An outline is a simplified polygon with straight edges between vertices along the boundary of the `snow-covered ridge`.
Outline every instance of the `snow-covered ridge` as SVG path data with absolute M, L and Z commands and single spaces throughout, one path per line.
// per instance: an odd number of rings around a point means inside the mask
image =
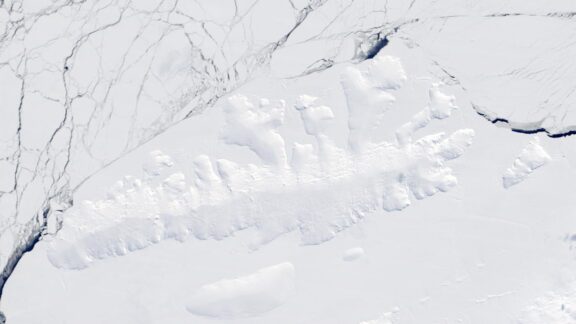
M 513 166 L 507 169 L 503 176 L 503 187 L 508 188 L 525 180 L 532 172 L 548 163 L 551 159 L 550 155 L 548 154 L 540 144 L 538 136 L 536 137 L 528 143 L 515 160 Z
M 443 94 L 435 84 L 430 90 L 429 105 L 398 129 L 396 139 L 392 141 L 374 142 L 370 139 L 370 129 L 376 127 L 382 114 L 395 104 L 394 90 L 401 87 L 406 77 L 398 58 L 375 57 L 367 70 L 352 67 L 342 75 L 342 83 L 347 100 L 350 133 L 349 148 L 337 147 L 323 129 L 334 117 L 331 108 L 315 103 L 319 99 L 303 94 L 294 108 L 299 111 L 306 133 L 316 139 L 317 145 L 293 143 L 289 160 L 285 141 L 278 131 L 284 121 L 286 102 L 263 99 L 256 103 L 241 95 L 230 96 L 224 108 L 226 122 L 221 138 L 228 144 L 247 147 L 260 157 L 262 163 L 242 165 L 226 159 L 215 160 L 205 155 L 198 156 L 194 163 L 195 177 L 187 178 L 182 172 L 175 172 L 157 185 L 157 168 L 171 168 L 170 158 L 161 152 L 152 152 L 154 163 L 145 165 L 147 176 L 142 179 L 127 177 L 116 184 L 106 200 L 85 202 L 79 214 L 66 216 L 62 229 L 50 244 L 49 259 L 57 267 L 75 269 L 85 268 L 95 260 L 127 254 L 167 239 L 183 240 L 188 237 L 221 240 L 247 228 L 256 228 L 257 236 L 253 243 L 254 248 L 271 241 L 285 233 L 296 231 L 304 244 L 319 244 L 332 238 L 339 232 L 357 223 L 368 214 L 381 209 L 388 211 L 400 210 L 410 205 L 412 197 L 422 199 L 453 187 L 458 182 L 446 162 L 460 156 L 471 142 L 475 132 L 469 129 L 459 130 L 448 136 L 442 133 L 413 138 L 416 131 L 427 126 L 434 119 L 448 118 L 455 107 L 454 97 Z

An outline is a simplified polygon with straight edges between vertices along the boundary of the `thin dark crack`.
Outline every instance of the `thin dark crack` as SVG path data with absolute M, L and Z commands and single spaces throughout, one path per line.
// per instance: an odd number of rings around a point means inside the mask
M 571 136 L 576 135 L 576 127 L 571 127 L 559 132 L 552 132 L 547 129 L 543 127 L 539 126 L 540 122 L 536 123 L 521 123 L 513 122 L 505 118 L 499 117 L 492 117 L 487 113 L 483 112 L 483 110 L 477 105 L 472 103 L 472 107 L 473 107 L 477 114 L 481 116 L 493 124 L 504 127 L 514 132 L 524 134 L 535 134 L 542 133 L 546 134 L 549 138 L 562 138 Z
M 575 17 L 576 17 L 576 12 L 551 12 L 543 14 L 524 13 L 520 12 L 510 12 L 508 13 L 495 13 L 486 15 L 485 17 L 516 17 L 520 16 L 537 17 L 543 17 L 558 18 L 571 19 Z

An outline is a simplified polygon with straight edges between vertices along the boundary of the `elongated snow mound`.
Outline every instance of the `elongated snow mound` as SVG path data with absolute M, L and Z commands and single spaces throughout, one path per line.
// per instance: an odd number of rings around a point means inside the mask
M 284 304 L 295 291 L 295 273 L 294 266 L 290 263 L 284 263 L 262 269 L 252 274 L 234 279 L 227 279 L 203 286 L 192 295 L 186 307 L 189 312 L 195 315 L 218 318 L 231 319 L 255 316 L 267 312 Z
M 526 146 L 515 160 L 513 166 L 507 169 L 503 177 L 503 187 L 508 188 L 523 181 L 535 170 L 543 166 L 549 162 L 551 158 L 541 145 L 538 137 L 534 137 L 534 139 Z
M 351 248 L 345 251 L 344 252 L 342 256 L 343 261 L 349 262 L 357 260 L 364 256 L 365 252 L 363 248 L 359 247 L 354 247 L 356 248 Z
M 164 179 L 157 178 L 171 166 L 171 159 L 160 151 L 152 152 L 152 163 L 146 164 L 146 176 L 142 179 L 127 176 L 110 190 L 108 199 L 85 202 L 76 214 L 69 214 L 64 220 L 63 228 L 49 245 L 48 256 L 54 266 L 71 269 L 83 269 L 96 260 L 124 255 L 168 239 L 184 240 L 188 237 L 222 240 L 241 230 L 253 228 L 256 234 L 251 247 L 256 248 L 286 233 L 296 231 L 304 244 L 319 244 L 331 239 L 339 232 L 361 221 L 365 216 L 378 210 L 397 211 L 408 207 L 414 198 L 421 199 L 449 190 L 458 183 L 447 162 L 459 157 L 472 142 L 474 132 L 469 129 L 459 130 L 449 135 L 442 133 L 417 138 L 416 133 L 434 120 L 448 118 L 455 107 L 453 97 L 442 93 L 436 84 L 431 87 L 427 106 L 398 130 L 396 138 L 391 141 L 373 142 L 368 130 L 378 126 L 378 116 L 391 107 L 380 104 L 394 101 L 394 90 L 401 86 L 405 77 L 397 59 L 389 58 L 370 63 L 366 72 L 352 67 L 344 74 L 342 82 L 347 101 L 350 135 L 348 147 L 338 147 L 326 133 L 326 127 L 335 117 L 331 108 L 317 103 L 320 99 L 310 95 L 301 95 L 294 108 L 299 112 L 305 133 L 316 141 L 316 145 L 286 142 L 279 131 L 284 122 L 285 102 L 264 99 L 254 102 L 242 95 L 231 96 L 224 110 L 226 124 L 220 136 L 227 144 L 245 147 L 261 157 L 261 163 L 241 165 L 226 159 L 215 160 L 205 155 L 198 156 L 191 165 L 192 172 L 175 171 Z M 292 155 L 287 154 L 288 146 L 292 146 Z M 373 101 L 365 95 L 376 96 Z

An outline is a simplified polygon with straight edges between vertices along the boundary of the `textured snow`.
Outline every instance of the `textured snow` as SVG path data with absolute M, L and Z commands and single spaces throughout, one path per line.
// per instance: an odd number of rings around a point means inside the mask
M 272 105 L 268 99 L 261 99 L 258 106 L 250 102 L 246 96 L 236 95 L 228 99 L 228 104 L 225 108 L 227 122 L 223 130 L 223 138 L 226 143 L 249 147 L 252 150 L 266 163 L 272 164 L 280 167 L 284 167 L 287 159 L 284 140 L 281 135 L 277 132 L 277 128 L 282 125 L 284 116 L 284 109 L 285 103 L 282 101 Z
M 551 159 L 550 155 L 548 154 L 540 144 L 539 139 L 536 137 L 531 140 L 514 161 L 513 166 L 507 169 L 503 177 L 503 187 L 508 188 L 525 180 L 532 172 L 548 163 Z
M 454 102 L 456 97 L 444 94 L 440 92 L 437 85 L 435 85 L 429 90 L 430 104 L 426 108 L 414 116 L 411 121 L 405 124 L 399 129 L 397 130 L 396 135 L 398 142 L 403 143 L 411 140 L 413 133 L 420 129 L 425 127 L 434 119 L 444 119 L 450 117 L 453 110 L 457 108 Z
M 395 314 L 400 310 L 396 309 L 395 310 L 391 312 L 387 312 L 383 314 L 378 318 L 373 320 L 363 321 L 358 324 L 394 324 L 398 322 L 394 320 Z
M 387 111 L 395 100 L 394 96 L 389 90 L 398 89 L 407 78 L 398 58 L 386 57 L 376 57 L 367 67 L 368 71 L 363 71 L 357 68 L 351 67 L 348 68 L 342 78 L 342 85 L 346 96 L 349 113 L 349 118 L 348 123 L 350 135 L 349 140 L 350 147 L 354 150 L 360 150 L 362 145 L 368 141 L 373 127 L 377 127 L 379 125 L 373 122 L 381 118 L 383 113 Z
M 545 296 L 538 298 L 534 304 L 526 308 L 519 318 L 515 323 L 518 324 L 535 324 L 544 323 L 563 324 L 576 323 L 576 289 L 571 285 L 568 291 L 560 292 L 548 292 Z
M 189 298 L 186 309 L 193 314 L 201 316 L 230 319 L 255 316 L 271 310 L 283 304 L 292 295 L 295 288 L 295 273 L 294 266 L 290 263 L 284 263 L 258 270 L 252 274 L 232 279 L 226 279 L 202 286 Z
M 143 169 L 145 173 L 151 176 L 155 176 L 160 175 L 162 171 L 173 166 L 174 164 L 170 156 L 162 153 L 160 150 L 150 152 L 150 156 L 149 160 L 143 165 Z
M 152 178 L 144 179 L 128 177 L 118 182 L 105 200 L 87 201 L 77 215 L 67 218 L 57 238 L 50 243 L 49 259 L 58 268 L 83 269 L 94 261 L 122 255 L 145 248 L 167 239 L 183 240 L 187 237 L 221 240 L 245 229 L 255 228 L 258 233 L 251 245 L 256 248 L 292 231 L 298 232 L 303 244 L 318 244 L 331 239 L 337 234 L 378 210 L 395 211 L 402 210 L 411 204 L 411 196 L 421 199 L 449 190 L 458 183 L 447 162 L 460 156 L 472 142 L 474 132 L 469 129 L 458 130 L 449 135 L 439 133 L 413 139 L 417 129 L 425 127 L 433 116 L 445 118 L 454 107 L 452 97 L 442 94 L 435 86 L 430 91 L 430 104 L 414 117 L 419 126 L 413 127 L 411 121 L 400 129 L 408 129 L 398 141 L 373 142 L 365 138 L 359 151 L 354 125 L 350 127 L 350 137 L 355 139 L 350 149 L 337 147 L 322 131 L 322 124 L 330 121 L 332 113 L 329 107 L 316 105 L 312 96 L 300 96 L 295 108 L 300 113 L 306 133 L 317 138 L 317 147 L 295 143 L 293 157 L 289 162 L 285 142 L 277 129 L 282 126 L 285 106 L 283 100 L 274 105 L 267 99 L 260 100 L 259 106 L 240 94 L 230 97 L 225 109 L 224 141 L 229 144 L 246 146 L 260 157 L 262 165 L 242 165 L 226 159 L 215 160 L 205 155 L 198 156 L 193 162 L 193 174 L 189 177 L 178 171 L 159 183 Z M 392 98 L 388 91 L 400 85 L 398 73 L 392 73 L 388 82 L 380 71 L 376 78 L 381 87 L 366 86 L 357 91 L 378 91 Z M 365 118 L 359 110 L 361 106 L 352 99 L 362 95 L 347 89 L 349 120 L 361 115 L 365 126 L 373 126 L 379 122 Z M 153 151 L 153 160 L 170 161 L 163 153 Z M 347 80 L 360 71 L 350 67 L 343 79 Z M 394 71 L 400 69 L 398 59 L 390 58 L 382 62 L 393 62 Z M 380 65 L 369 64 L 369 68 L 381 69 Z

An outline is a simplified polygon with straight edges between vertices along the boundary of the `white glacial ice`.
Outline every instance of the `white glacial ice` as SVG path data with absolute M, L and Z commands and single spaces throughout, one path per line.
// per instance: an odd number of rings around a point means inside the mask
M 358 324 L 393 324 L 397 322 L 394 319 L 399 310 L 400 309 L 396 308 L 393 311 L 382 314 L 379 318 L 371 320 L 361 322 Z
M 544 296 L 537 299 L 534 304 L 526 308 L 520 317 L 516 320 L 515 324 L 541 324 L 539 323 L 563 324 L 576 323 L 576 290 L 573 285 L 569 285 L 569 291 L 560 293 L 556 292 L 550 292 Z
M 343 254 L 342 258 L 343 260 L 348 262 L 357 260 L 364 256 L 365 252 L 363 248 L 359 247 L 354 247 L 356 248 L 351 248 L 346 250 Z
M 190 313 L 201 316 L 230 319 L 255 316 L 267 312 L 284 304 L 295 291 L 295 270 L 293 265 L 287 262 L 261 269 L 255 273 L 233 279 L 226 279 L 202 286 L 192 295 L 188 301 L 186 308 Z
M 286 153 L 284 149 L 284 140 L 277 130 L 283 123 L 285 102 L 281 101 L 273 105 L 266 99 L 261 99 L 259 105 L 255 105 L 244 96 L 238 95 L 234 95 L 228 99 L 228 105 L 225 105 L 226 119 L 226 125 L 223 131 L 222 137 L 226 143 L 249 147 L 253 151 L 266 163 L 276 165 L 283 166 L 286 161 Z
M 383 113 L 387 111 L 395 101 L 395 96 L 389 91 L 399 89 L 403 85 L 407 78 L 404 70 L 398 58 L 387 56 L 377 56 L 371 63 L 366 72 L 354 67 L 349 67 L 345 72 L 342 77 L 341 83 L 347 99 L 347 104 L 350 114 L 348 122 L 350 135 L 349 136 L 349 144 L 352 150 L 360 150 L 364 144 L 370 139 L 372 128 L 377 127 L 378 123 L 373 123 L 381 118 Z
M 284 124 L 285 102 L 263 99 L 257 104 L 245 96 L 237 95 L 230 97 L 224 109 L 226 124 L 221 136 L 226 143 L 247 147 L 261 158 L 262 164 L 241 164 L 225 159 L 214 160 L 203 154 L 193 161 L 192 174 L 186 175 L 178 170 L 164 179 L 127 177 L 119 181 L 105 200 L 85 202 L 79 217 L 71 215 L 65 219 L 63 228 L 49 245 L 48 256 L 54 266 L 75 269 L 85 268 L 95 260 L 124 255 L 167 239 L 183 240 L 188 237 L 222 240 L 241 230 L 252 228 L 257 231 L 251 247 L 256 248 L 286 233 L 296 231 L 304 244 L 318 244 L 331 239 L 339 232 L 361 221 L 365 216 L 378 210 L 397 211 L 409 206 L 413 197 L 420 199 L 448 190 L 458 183 L 447 162 L 460 156 L 471 143 L 475 132 L 469 129 L 458 130 L 449 135 L 441 133 L 414 138 L 415 132 L 424 127 L 434 118 L 447 118 L 455 107 L 453 97 L 441 93 L 438 86 L 431 87 L 428 106 L 398 131 L 402 134 L 396 141 L 373 142 L 366 130 L 378 126 L 378 120 L 373 117 L 376 109 L 383 101 L 365 102 L 364 92 L 375 92 L 369 98 L 393 98 L 392 92 L 403 84 L 405 76 L 398 59 L 385 56 L 372 62 L 366 72 L 351 66 L 342 77 L 348 108 L 351 140 L 349 149 L 338 147 L 324 132 L 325 123 L 331 122 L 333 113 L 330 107 L 316 104 L 317 98 L 310 95 L 301 95 L 295 105 L 307 134 L 316 138 L 317 145 L 293 143 L 293 153 L 289 161 L 284 139 L 277 130 Z M 151 156 L 163 169 L 171 159 L 156 150 Z
M 548 163 L 551 159 L 550 155 L 547 153 L 541 145 L 538 137 L 534 137 L 521 152 L 515 160 L 513 166 L 507 169 L 503 176 L 503 187 L 508 188 L 525 180 L 534 170 L 543 166 Z

